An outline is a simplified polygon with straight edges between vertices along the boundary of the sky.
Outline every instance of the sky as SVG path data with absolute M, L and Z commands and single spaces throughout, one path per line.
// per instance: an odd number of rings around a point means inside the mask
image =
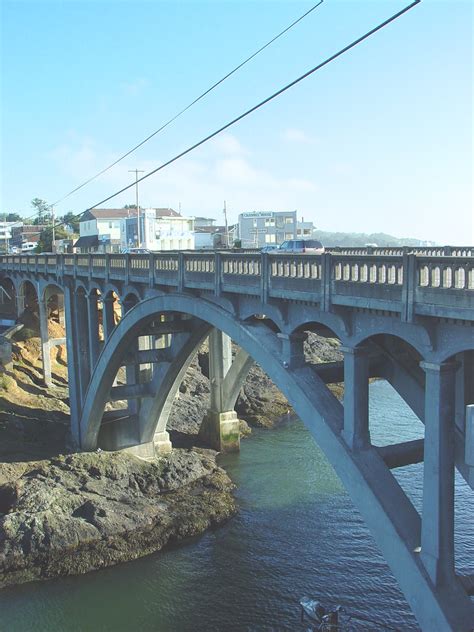
M 183 215 L 215 217 L 222 224 L 224 199 L 232 223 L 241 212 L 297 209 L 299 217 L 326 231 L 379 232 L 455 245 L 474 244 L 472 121 L 472 2 L 424 0 L 395 22 L 220 135 L 138 185 L 140 206 L 181 208 Z M 316 3 L 285 0 L 160 2 L 137 0 L 1 0 L 1 211 L 32 215 L 31 199 L 38 197 L 52 204 L 129 150 Z M 150 172 L 313 67 L 411 2 L 389 0 L 325 0 L 322 5 L 163 131 L 122 162 L 56 206 L 56 215 L 86 210 L 136 179 L 132 169 Z M 112 208 L 135 202 L 135 187 L 101 206 Z

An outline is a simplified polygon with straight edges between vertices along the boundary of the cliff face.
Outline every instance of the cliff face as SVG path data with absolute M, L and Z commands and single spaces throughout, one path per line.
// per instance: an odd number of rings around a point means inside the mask
M 79 574 L 139 557 L 158 550 L 168 543 L 198 534 L 232 516 L 237 508 L 232 494 L 233 485 L 225 472 L 215 464 L 215 452 L 174 450 L 172 454 L 155 462 L 145 462 L 125 453 L 89 453 L 61 456 L 39 462 L 0 464 L 0 587 L 60 575 Z

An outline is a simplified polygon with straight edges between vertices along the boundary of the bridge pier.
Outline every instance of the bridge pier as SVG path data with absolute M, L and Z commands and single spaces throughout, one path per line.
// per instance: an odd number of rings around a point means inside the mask
M 454 471 L 455 459 L 454 436 L 454 414 L 455 374 L 459 364 L 452 362 L 438 363 L 421 362 L 420 366 L 424 369 L 426 377 L 425 398 L 425 428 L 424 461 L 423 502 L 421 540 L 421 559 L 435 586 L 446 585 L 453 581 L 455 573 L 454 550 Z
M 47 301 L 46 297 L 42 297 L 38 301 L 40 332 L 41 348 L 42 354 L 43 376 L 44 384 L 48 387 L 52 385 L 51 356 L 51 347 L 49 339 L 48 324 Z
M 344 423 L 342 435 L 347 445 L 354 451 L 365 449 L 370 446 L 369 417 L 369 394 L 368 389 L 369 381 L 369 365 L 368 352 L 365 347 L 340 347 L 344 357 Z
M 202 440 L 218 451 L 226 452 L 239 451 L 240 447 L 240 423 L 235 410 L 225 410 L 227 397 L 225 378 L 229 371 L 232 364 L 231 338 L 217 329 L 213 328 L 209 336 L 209 369 L 210 391 L 210 408 L 202 423 L 199 434 Z

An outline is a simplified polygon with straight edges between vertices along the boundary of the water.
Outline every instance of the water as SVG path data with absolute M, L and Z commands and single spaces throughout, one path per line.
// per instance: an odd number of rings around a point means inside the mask
M 270 431 L 255 431 L 251 439 L 243 441 L 241 454 L 222 457 L 221 462 L 238 486 L 239 514 L 221 528 L 180 546 L 139 560 L 83 576 L 65 578 L 6 589 L 0 592 L 0 630 L 11 632 L 92 631 L 96 632 L 143 631 L 175 632 L 225 630 L 301 630 L 298 602 L 302 595 L 318 596 L 326 604 L 342 603 L 349 611 L 372 617 L 403 630 L 417 629 L 415 621 L 387 566 L 334 472 L 301 423 L 292 421 Z M 379 444 L 422 437 L 423 427 L 387 383 L 380 381 L 371 385 L 371 422 L 373 442 Z M 457 563 L 460 570 L 474 572 L 468 565 L 468 553 L 474 549 L 474 527 L 470 520 L 474 509 L 473 494 L 462 481 L 457 480 L 457 501 Z M 397 476 L 418 507 L 421 499 L 421 464 L 398 469 Z M 378 629 L 364 624 L 360 630 Z

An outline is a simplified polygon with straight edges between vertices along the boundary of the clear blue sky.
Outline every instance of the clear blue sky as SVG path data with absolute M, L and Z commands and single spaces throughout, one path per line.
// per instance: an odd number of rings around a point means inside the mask
M 214 216 L 222 223 L 222 205 L 226 199 L 231 221 L 242 211 L 295 209 L 322 229 L 365 232 L 379 231 L 454 244 L 474 243 L 472 199 L 472 2 L 425 0 L 394 23 L 215 140 L 141 184 L 140 205 L 181 207 L 184 214 Z M 16 211 L 29 216 L 32 197 L 55 201 L 138 142 L 316 2 L 259 0 L 252 2 L 166 2 L 114 0 L 46 1 L 2 0 L 2 197 L 0 211 Z M 321 7 L 158 136 L 99 179 L 62 203 L 56 213 L 84 210 L 134 179 L 129 169 L 151 170 L 299 75 L 404 6 L 399 0 L 361 1 L 326 0 Z M 111 207 L 134 202 L 134 189 L 106 204 Z

